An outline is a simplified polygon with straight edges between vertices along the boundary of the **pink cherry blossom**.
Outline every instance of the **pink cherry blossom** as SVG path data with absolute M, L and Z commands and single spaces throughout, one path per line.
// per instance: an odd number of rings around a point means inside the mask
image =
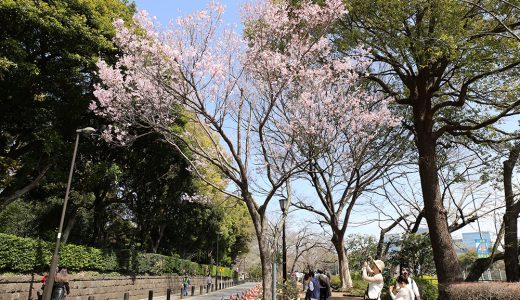
M 242 10 L 245 35 L 237 34 L 233 29 L 222 26 L 223 6 L 212 1 L 205 10 L 179 18 L 164 28 L 144 12 L 136 14 L 134 24 L 127 24 L 120 20 L 113 21 L 116 32 L 114 40 L 122 54 L 114 66 L 102 61 L 98 62 L 100 83 L 94 90 L 97 101 L 88 108 L 113 122 L 101 135 L 109 142 L 125 144 L 137 137 L 137 132 L 152 131 L 161 134 L 165 141 L 183 153 L 190 162 L 190 170 L 224 193 L 244 200 L 255 223 L 261 250 L 264 245 L 265 207 L 275 196 L 280 194 L 279 190 L 292 175 L 304 171 L 308 154 L 312 152 L 315 158 L 333 149 L 348 162 L 353 159 L 345 149 L 356 147 L 351 141 L 369 138 L 380 128 L 396 125 L 397 120 L 386 107 L 390 99 L 366 89 L 362 81 L 363 74 L 369 73 L 370 61 L 364 58 L 367 50 L 362 47 L 348 55 L 340 55 L 331 40 L 330 31 L 333 25 L 348 12 L 341 0 L 327 0 L 319 5 L 305 0 L 297 7 L 290 7 L 286 1 L 267 0 L 249 3 Z M 236 188 L 222 188 L 204 177 L 204 168 L 209 165 L 216 167 Z M 188 123 L 187 127 L 197 131 L 178 132 L 174 126 L 180 115 Z M 270 257 L 266 251 L 262 257 Z M 264 288 L 264 295 L 270 292 Z

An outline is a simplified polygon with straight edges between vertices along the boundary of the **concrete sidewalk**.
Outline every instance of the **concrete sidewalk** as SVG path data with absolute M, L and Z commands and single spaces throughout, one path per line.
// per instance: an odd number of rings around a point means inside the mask
M 240 294 L 256 286 L 259 283 L 253 282 L 249 282 L 243 284 L 216 291 L 211 292 L 207 294 L 191 296 L 184 297 L 183 299 L 190 300 L 214 300 L 229 299 L 232 294 L 236 298 L 236 294 Z M 154 296 L 152 300 L 166 300 L 166 294 L 161 296 Z M 177 292 L 175 295 L 170 295 L 170 300 L 176 300 L 180 299 L 180 293 L 178 296 Z M 148 298 L 138 299 L 141 300 L 148 300 Z

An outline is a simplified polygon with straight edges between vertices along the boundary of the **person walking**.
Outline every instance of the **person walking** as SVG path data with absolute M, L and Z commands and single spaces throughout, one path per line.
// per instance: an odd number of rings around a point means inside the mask
M 414 300 L 414 294 L 408 285 L 408 280 L 404 275 L 400 275 L 397 279 L 397 285 L 399 286 L 399 290 L 394 286 L 390 287 L 389 289 L 389 293 L 392 299 L 395 300 Z
M 412 299 L 415 300 L 421 300 L 421 296 L 420 295 L 418 286 L 411 276 L 410 268 L 406 267 L 401 267 L 400 270 L 400 275 L 404 276 L 407 280 L 407 285 L 411 291 L 413 296 Z M 399 291 L 400 288 L 397 282 L 396 284 L 396 291 Z
M 66 296 L 70 293 L 70 289 L 68 279 L 68 274 L 67 269 L 63 268 L 56 274 L 52 292 L 51 299 L 54 300 L 64 300 Z
M 325 275 L 322 271 L 318 271 L 317 277 L 319 285 L 320 285 L 320 300 L 327 300 L 330 296 L 330 281 L 326 274 Z
M 186 271 L 184 278 L 182 280 L 183 292 L 183 296 L 188 296 L 188 292 L 190 284 L 190 278 L 187 272 Z
M 319 300 L 320 298 L 320 292 L 319 283 L 313 271 L 310 271 L 309 273 L 309 277 L 310 279 L 308 287 L 311 292 L 310 295 L 310 299 L 313 300 Z
M 381 260 L 373 260 L 373 267 L 371 269 L 369 263 L 372 259 L 370 256 L 367 261 L 364 262 L 362 272 L 362 279 L 368 282 L 368 286 L 365 294 L 364 299 L 373 300 L 380 300 L 380 296 L 383 288 L 384 282 L 383 276 L 381 274 L 384 269 L 385 263 Z

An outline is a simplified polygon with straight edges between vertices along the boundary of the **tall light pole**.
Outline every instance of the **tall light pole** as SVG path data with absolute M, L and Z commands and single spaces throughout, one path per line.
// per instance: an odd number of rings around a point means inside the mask
M 61 216 L 55 247 L 54 253 L 52 257 L 50 269 L 48 278 L 47 278 L 42 298 L 45 300 L 50 300 L 52 293 L 58 259 L 58 256 L 61 238 L 63 226 L 69 195 L 76 155 L 79 142 L 79 138 L 81 133 L 88 134 L 93 134 L 96 130 L 90 126 L 85 128 L 79 129 L 76 130 L 76 137 L 72 160 L 69 175 Z
M 279 201 L 280 207 L 282 211 L 282 260 L 283 290 L 282 299 L 286 300 L 286 295 L 287 273 L 287 258 L 286 235 L 286 219 L 289 201 L 287 198 L 280 198 Z
M 217 290 L 219 289 L 218 282 L 218 277 L 220 273 L 219 250 L 219 237 L 221 233 L 222 232 L 217 232 L 217 241 L 216 258 L 217 270 L 215 278 L 215 290 Z
M 282 261 L 283 283 L 285 284 L 287 280 L 287 259 L 286 254 L 287 256 L 286 249 L 286 231 L 285 220 L 287 212 L 287 206 L 289 202 L 287 198 L 281 198 L 279 201 L 280 207 L 282 211 L 282 219 L 283 217 L 282 224 Z

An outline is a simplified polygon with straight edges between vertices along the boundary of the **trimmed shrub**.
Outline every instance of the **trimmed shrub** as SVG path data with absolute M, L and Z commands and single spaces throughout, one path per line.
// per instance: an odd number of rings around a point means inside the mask
M 448 285 L 445 290 L 448 297 L 446 300 L 466 300 L 489 299 L 519 299 L 520 288 L 518 283 L 492 282 L 476 282 L 468 283 L 461 283 Z
M 70 244 L 61 244 L 59 256 L 59 265 L 74 271 L 97 271 L 105 273 L 116 272 L 156 275 L 177 274 L 188 272 L 192 275 L 206 276 L 210 266 L 181 259 L 177 256 L 168 256 L 150 253 L 136 253 L 130 250 L 122 250 L 117 253 L 104 251 L 96 248 Z M 54 244 L 38 240 L 0 233 L 0 272 L 30 273 L 47 270 L 51 260 Z M 223 268 L 222 277 L 233 277 L 235 272 L 229 268 Z M 213 277 L 216 273 L 216 267 L 213 266 Z

